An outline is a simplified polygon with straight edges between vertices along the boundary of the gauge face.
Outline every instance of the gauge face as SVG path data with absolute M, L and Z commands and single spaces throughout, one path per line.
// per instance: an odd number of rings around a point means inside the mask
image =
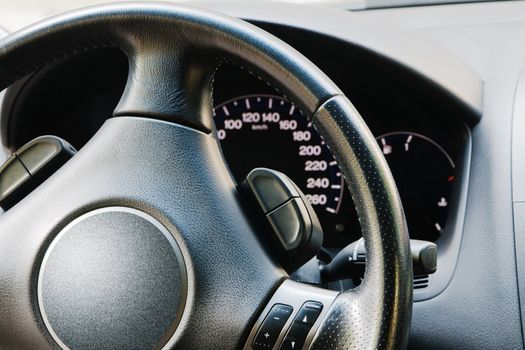
M 435 241 L 442 233 L 445 228 L 452 186 L 455 179 L 455 165 L 451 158 L 442 147 L 428 137 L 416 133 L 406 132 L 394 132 L 377 137 L 378 142 L 391 169 L 403 204 L 411 238 Z
M 338 166 L 331 154 L 319 135 L 297 108 L 290 102 L 280 97 L 267 95 L 251 95 L 237 98 L 214 107 L 214 115 L 217 132 L 225 158 L 233 175 L 237 182 L 242 182 L 250 171 L 257 167 L 265 167 L 283 172 L 298 185 L 310 201 L 319 217 L 326 234 L 332 231 L 338 231 L 341 235 L 347 228 L 349 219 L 339 215 L 345 191 L 345 185 Z

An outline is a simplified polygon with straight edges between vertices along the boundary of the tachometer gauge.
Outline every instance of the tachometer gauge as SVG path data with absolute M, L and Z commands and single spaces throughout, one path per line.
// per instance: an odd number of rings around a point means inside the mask
M 442 233 L 445 228 L 449 205 L 452 186 L 455 179 L 455 165 L 452 159 L 442 147 L 431 139 L 423 135 L 411 132 L 393 132 L 378 137 L 377 140 L 390 167 L 397 185 L 405 212 L 411 238 L 435 241 Z
M 317 132 L 294 105 L 281 97 L 269 95 L 250 95 L 236 98 L 214 107 L 214 116 L 217 133 L 225 157 L 233 176 L 240 183 L 253 168 L 265 167 L 281 171 L 291 178 L 303 191 L 317 212 L 326 233 L 338 231 L 342 234 L 346 229 L 348 219 L 338 217 L 345 190 L 343 178 L 335 160 Z

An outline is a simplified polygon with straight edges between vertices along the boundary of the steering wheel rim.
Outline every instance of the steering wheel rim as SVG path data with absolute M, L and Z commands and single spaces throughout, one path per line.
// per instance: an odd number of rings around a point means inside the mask
M 412 271 L 407 230 L 401 203 L 390 171 L 371 133 L 355 108 L 330 79 L 297 51 L 273 36 L 243 21 L 192 7 L 163 3 L 123 3 L 89 8 L 72 12 L 35 24 L 0 41 L 0 85 L 3 89 L 16 80 L 50 63 L 94 48 L 114 46 L 125 52 L 130 62 L 130 71 L 125 91 L 113 116 L 79 153 L 49 180 L 0 218 L 0 239 L 13 253 L 0 257 L 0 288 L 3 292 L 0 309 L 6 317 L 0 320 L 0 337 L 7 347 L 28 348 L 57 346 L 41 318 L 35 286 L 42 259 L 54 237 L 70 222 L 93 209 L 111 206 L 128 206 L 145 212 L 164 224 L 180 245 L 188 273 L 188 296 L 179 325 L 164 346 L 217 347 L 215 337 L 226 334 L 220 348 L 238 347 L 245 339 L 252 323 L 266 301 L 286 277 L 256 237 L 255 230 L 246 217 L 219 149 L 213 130 L 211 91 L 214 71 L 222 60 L 232 61 L 273 85 L 299 106 L 322 136 L 336 159 L 350 188 L 360 221 L 368 253 L 365 277 L 360 288 L 337 295 L 311 344 L 314 349 L 402 349 L 407 343 L 412 304 Z M 250 295 L 241 293 L 250 312 L 235 312 L 226 325 L 214 324 L 208 339 L 188 327 L 202 328 L 206 313 L 198 304 L 205 298 L 212 298 L 223 311 L 234 304 L 235 298 L 210 294 L 227 290 L 205 284 L 220 281 L 217 276 L 204 276 L 203 271 L 218 274 L 217 267 L 196 254 L 215 252 L 219 254 L 230 254 L 236 259 L 217 265 L 230 268 L 235 276 L 224 279 L 245 289 L 251 281 L 240 273 L 253 273 L 258 285 L 249 287 Z M 207 244 L 197 237 L 213 224 L 230 241 L 231 247 L 216 241 L 217 247 L 197 247 Z M 138 147 L 143 149 L 141 156 L 154 158 L 161 154 L 162 160 L 152 160 L 149 170 L 136 165 Z M 220 202 L 225 208 L 214 211 L 192 208 L 199 201 Z M 166 190 L 192 197 L 188 208 L 166 195 Z M 212 180 L 202 188 L 183 182 L 191 179 L 188 174 L 199 180 Z M 126 185 L 122 172 L 129 169 L 137 172 Z M 162 170 L 166 165 L 183 167 L 184 177 L 174 170 Z M 195 223 L 204 212 L 211 217 L 206 223 Z M 75 190 L 75 196 L 60 194 L 63 188 Z M 233 249 L 246 249 L 252 260 Z M 109 178 L 100 180 L 90 167 Z M 183 149 L 182 155 L 169 153 L 170 149 Z M 26 224 L 29 212 L 36 222 Z M 181 184 L 172 184 L 172 178 L 181 180 Z M 225 217 L 228 211 L 239 218 Z M 144 179 L 153 180 L 156 186 L 146 183 Z M 41 209 L 44 203 L 50 203 L 50 208 Z M 218 320 L 218 315 L 210 313 L 212 319 Z M 124 146 L 129 147 L 127 151 L 117 149 Z M 12 329 L 16 321 L 20 329 Z

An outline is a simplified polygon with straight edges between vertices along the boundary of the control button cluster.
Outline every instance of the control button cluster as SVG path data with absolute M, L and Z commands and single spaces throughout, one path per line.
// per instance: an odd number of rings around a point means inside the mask
M 279 349 L 284 350 L 296 350 L 302 348 L 309 332 L 319 316 L 323 308 L 323 304 L 316 301 L 306 301 L 299 310 L 292 324 L 289 329 L 287 334 Z M 255 350 L 271 349 L 275 346 L 278 339 L 293 311 L 292 306 L 283 304 L 275 304 L 268 313 L 258 331 L 251 347 Z
M 323 306 L 320 302 L 308 301 L 302 306 L 294 320 L 294 321 L 280 348 L 282 350 L 296 350 L 302 348 L 309 332 L 322 310 Z
M 269 312 L 258 331 L 252 346 L 254 350 L 267 349 L 272 349 L 274 346 L 283 328 L 293 311 L 292 306 L 281 304 L 275 304 Z

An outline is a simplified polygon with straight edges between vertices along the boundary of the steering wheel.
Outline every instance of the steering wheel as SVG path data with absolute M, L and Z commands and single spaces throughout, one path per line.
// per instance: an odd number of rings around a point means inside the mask
M 406 222 L 394 180 L 372 134 L 352 104 L 327 76 L 291 47 L 271 35 L 243 21 L 197 8 L 165 3 L 126 3 L 87 8 L 51 18 L 8 36 L 0 42 L 0 91 L 16 80 L 51 63 L 100 47 L 114 47 L 123 51 L 129 59 L 129 78 L 113 118 L 107 120 L 93 138 L 66 164 L 37 189 L 0 217 L 0 347 L 22 349 L 56 348 L 113 349 L 176 348 L 188 349 L 271 348 L 300 347 L 316 349 L 396 349 L 406 347 L 412 309 L 412 271 Z M 264 238 L 266 233 L 252 221 L 221 154 L 212 120 L 212 92 L 214 71 L 223 60 L 236 63 L 281 91 L 303 111 L 324 139 L 338 163 L 352 193 L 367 248 L 367 268 L 362 284 L 356 289 L 340 293 L 291 281 L 276 261 Z M 313 303 L 318 313 L 316 322 L 309 326 L 302 341 L 286 344 L 287 329 L 293 328 L 305 303 Z M 274 335 L 274 345 L 257 344 L 256 339 L 271 310 L 278 310 L 286 319 L 281 331 Z

